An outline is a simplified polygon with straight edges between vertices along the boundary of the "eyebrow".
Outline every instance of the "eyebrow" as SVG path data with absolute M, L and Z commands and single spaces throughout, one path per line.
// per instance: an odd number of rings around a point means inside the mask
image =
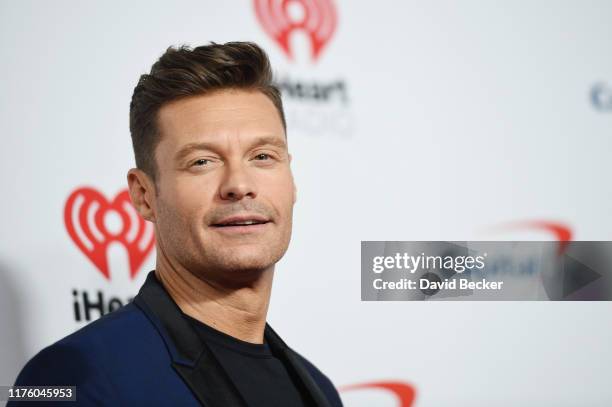
M 214 143 L 206 142 L 196 142 L 194 143 L 189 143 L 183 147 L 176 153 L 175 157 L 175 161 L 179 161 L 185 158 L 189 154 L 193 151 L 202 150 L 206 150 L 215 151 L 218 149 Z M 285 140 L 277 137 L 271 136 L 265 136 L 257 138 L 250 144 L 249 149 L 259 146 L 266 145 L 272 145 L 283 149 L 287 149 L 287 144 Z

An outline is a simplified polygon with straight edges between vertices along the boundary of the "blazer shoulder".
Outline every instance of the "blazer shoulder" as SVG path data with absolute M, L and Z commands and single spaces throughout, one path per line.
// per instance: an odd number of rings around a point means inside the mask
M 105 374 L 104 370 L 99 368 L 88 352 L 76 343 L 68 341 L 58 341 L 42 350 L 29 360 L 19 374 L 15 382 L 15 386 L 76 386 L 75 394 L 78 400 L 78 405 L 87 406 L 99 405 L 103 406 L 118 405 L 115 392 L 111 382 Z M 26 405 L 20 402 L 14 406 L 21 406 Z M 62 403 L 54 402 L 54 405 L 65 405 Z M 71 401 L 64 404 L 72 405 Z M 7 407 L 13 405 L 8 402 Z M 33 403 L 34 406 L 40 403 Z
M 132 330 L 141 328 L 143 324 L 150 324 L 142 312 L 131 303 L 102 317 L 43 349 L 29 360 L 19 374 L 15 382 L 15 386 L 77 386 L 79 405 L 86 405 L 89 399 L 93 405 L 111 405 L 116 404 L 115 393 L 112 382 L 106 372 L 105 365 L 110 358 L 111 353 L 121 353 L 121 339 Z
M 125 346 L 127 337 L 141 336 L 154 328 L 141 309 L 132 303 L 129 303 L 119 309 L 109 313 L 75 331 L 56 342 L 45 349 L 46 351 L 66 349 L 71 349 L 75 351 L 79 351 L 84 355 L 91 358 L 103 357 L 106 352 L 111 352 L 114 354 L 121 353 Z
M 97 319 L 81 328 L 57 342 L 59 344 L 73 344 L 78 345 L 82 343 L 91 346 L 96 342 L 109 344 L 118 332 L 128 332 L 133 330 L 142 329 L 143 325 L 150 326 L 149 322 L 142 311 L 132 301 L 124 306 Z
M 331 380 L 323 373 L 311 362 L 306 358 L 299 353 L 292 349 L 291 349 L 294 354 L 296 354 L 299 359 L 305 366 L 310 374 L 317 383 L 326 396 L 330 402 L 334 407 L 342 407 L 343 405 L 339 394 L 336 388 Z

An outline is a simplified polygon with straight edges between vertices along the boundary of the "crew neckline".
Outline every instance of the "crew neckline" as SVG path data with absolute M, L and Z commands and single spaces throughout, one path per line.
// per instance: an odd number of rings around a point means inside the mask
M 257 344 L 241 340 L 214 328 L 182 312 L 183 316 L 189 321 L 196 330 L 201 339 L 207 342 L 211 342 L 229 349 L 233 351 L 251 356 L 268 358 L 273 356 L 270 347 L 264 335 L 264 344 Z

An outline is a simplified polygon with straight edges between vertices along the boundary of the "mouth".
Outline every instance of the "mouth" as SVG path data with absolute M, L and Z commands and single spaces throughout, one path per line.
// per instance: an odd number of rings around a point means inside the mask
M 258 215 L 244 215 L 240 216 L 234 216 L 226 218 L 211 224 L 211 227 L 223 232 L 246 233 L 254 232 L 262 230 L 271 222 L 269 219 Z

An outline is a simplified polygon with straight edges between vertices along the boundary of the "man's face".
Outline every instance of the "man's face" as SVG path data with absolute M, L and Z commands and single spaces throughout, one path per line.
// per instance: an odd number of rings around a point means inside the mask
M 155 154 L 158 169 L 157 192 L 153 209 L 159 250 L 163 251 L 162 255 L 197 275 L 204 273 L 221 278 L 240 279 L 240 271 L 260 271 L 276 263 L 286 252 L 291 236 L 293 207 L 296 195 L 284 130 L 279 114 L 270 99 L 260 91 L 222 90 L 209 95 L 192 97 L 172 102 L 160 108 L 157 124 L 161 135 Z

